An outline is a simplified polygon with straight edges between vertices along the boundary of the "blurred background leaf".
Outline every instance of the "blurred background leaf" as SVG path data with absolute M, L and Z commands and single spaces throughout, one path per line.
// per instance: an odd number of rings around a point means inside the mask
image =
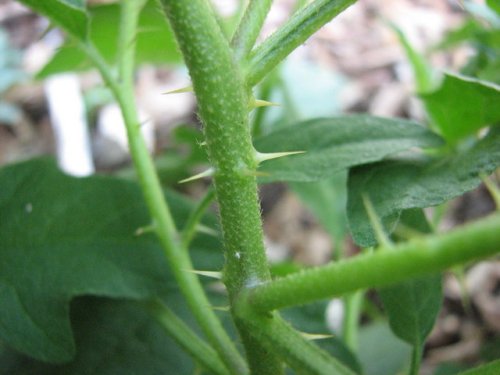
M 18 0 L 23 4 L 31 8 L 35 11 L 45 16 L 57 25 L 77 39 L 82 40 L 86 40 L 88 33 L 88 18 L 85 7 L 85 0 L 46 0 L 42 1 L 36 0 Z
M 377 241 L 363 203 L 362 195 L 369 198 L 377 215 L 388 234 L 392 233 L 403 209 L 422 208 L 438 205 L 477 187 L 481 182 L 480 173 L 488 174 L 495 170 L 500 163 L 500 130 L 492 129 L 488 135 L 468 149 L 455 155 L 447 155 L 434 158 L 409 156 L 409 157 L 383 161 L 372 165 L 363 166 L 351 169 L 349 174 L 347 214 L 350 228 L 353 238 L 358 245 L 365 247 L 374 246 Z
M 11 346 L 38 359 L 51 362 L 63 362 L 72 359 L 75 350 L 69 323 L 69 301 L 76 296 L 93 295 L 140 300 L 159 296 L 168 297 L 175 282 L 171 277 L 167 262 L 153 234 L 135 235 L 137 228 L 150 225 L 140 189 L 133 183 L 114 178 L 97 176 L 80 179 L 63 175 L 51 160 L 38 159 L 6 167 L 0 171 L 0 222 L 0 252 L 2 260 L 0 267 L 0 292 L 3 301 L 0 313 L 0 336 Z M 196 255 L 195 268 L 206 270 L 220 270 L 222 263 L 220 244 L 216 237 L 200 236 L 193 243 L 192 250 Z M 181 228 L 188 216 L 192 205 L 178 194 L 170 193 L 167 199 L 177 223 Z M 216 229 L 215 218 L 204 220 L 204 224 Z
M 137 38 L 136 55 L 137 63 L 168 64 L 178 64 L 182 61 L 176 47 L 172 32 L 161 10 L 155 1 L 151 0 L 145 5 L 140 14 Z M 90 20 L 90 39 L 107 61 L 113 62 L 117 56 L 117 50 L 119 31 L 120 5 L 116 3 L 111 4 L 91 6 L 88 11 Z M 44 78 L 50 75 L 67 71 L 89 70 L 92 66 L 90 62 L 82 51 L 69 40 L 63 46 L 58 49 L 53 57 L 37 74 L 37 78 Z

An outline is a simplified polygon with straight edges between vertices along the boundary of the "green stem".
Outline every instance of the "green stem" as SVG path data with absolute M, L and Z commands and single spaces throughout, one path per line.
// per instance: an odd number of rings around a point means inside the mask
M 191 213 L 186 222 L 181 234 L 181 238 L 183 247 L 187 249 L 194 236 L 196 232 L 197 226 L 201 220 L 202 217 L 209 206 L 215 198 L 215 191 L 211 188 L 205 195 L 196 207 Z
M 309 38 L 313 34 L 324 25 L 357 0 L 316 0 L 295 13 L 285 25 L 267 39 L 252 52 L 247 63 L 247 83 L 249 87 L 253 87 L 281 61 Z
M 422 345 L 418 344 L 413 347 L 412 351 L 411 362 L 409 373 L 409 375 L 418 375 L 419 373 L 420 365 L 422 357 Z
M 247 303 L 258 311 L 269 311 L 285 307 L 298 305 L 329 297 L 338 296 L 361 289 L 384 286 L 397 283 L 406 279 L 440 271 L 458 264 L 491 256 L 500 251 L 500 214 L 494 214 L 489 217 L 456 229 L 448 233 L 417 238 L 408 242 L 370 254 L 366 254 L 320 267 L 314 268 L 254 287 L 243 296 Z
M 135 45 L 138 22 L 138 16 L 141 10 L 147 1 L 147 0 L 126 1 L 126 0 L 121 2 L 120 30 L 119 33 L 117 61 L 119 70 L 119 79 L 124 88 L 133 92 L 134 87 L 133 82 L 135 62 Z
M 266 315 L 257 314 L 244 306 L 240 305 L 236 308 L 242 307 L 241 314 L 249 326 L 269 350 L 278 353 L 286 362 L 291 368 L 302 374 L 329 375 L 354 375 L 354 373 L 343 365 L 336 359 L 304 337 L 287 323 L 274 313 Z
M 248 110 L 249 96 L 239 67 L 233 56 L 232 51 L 218 24 L 206 0 L 179 1 L 175 0 L 162 0 L 171 25 L 188 67 L 198 101 L 199 113 L 203 122 L 208 155 L 214 171 L 214 180 L 222 227 L 226 262 L 224 269 L 224 281 L 228 290 L 231 306 L 241 292 L 249 286 L 268 281 L 270 276 L 264 249 L 262 227 L 255 174 L 257 166 L 256 154 L 253 147 L 248 122 Z M 257 374 L 280 374 L 275 370 L 281 367 L 281 360 L 263 347 L 254 338 L 251 332 L 235 314 L 232 310 L 235 321 L 244 343 L 251 370 Z
M 165 305 L 160 301 L 152 301 L 146 304 L 150 312 L 161 325 L 164 330 L 188 353 L 207 370 L 214 374 L 226 375 L 230 374 L 214 350 L 199 337 L 180 319 Z
M 122 1 L 123 9 L 121 22 L 125 25 L 120 28 L 127 35 L 121 35 L 120 42 L 125 44 L 118 49 L 123 52 L 121 57 L 128 60 L 119 62 L 119 70 L 122 75 L 120 81 L 115 78 L 107 64 L 93 45 L 86 43 L 80 43 L 82 49 L 94 63 L 106 83 L 112 91 L 121 109 L 127 132 L 130 150 L 140 185 L 158 237 L 181 291 L 185 297 L 192 312 L 203 331 L 226 365 L 236 373 L 245 373 L 245 364 L 231 340 L 226 333 L 211 307 L 206 295 L 196 275 L 190 272 L 193 268 L 189 255 L 181 245 L 179 236 L 169 209 L 164 198 L 163 192 L 153 162 L 141 133 L 135 101 L 133 86 L 133 74 L 135 47 L 135 35 L 140 7 L 136 7 L 133 1 Z
M 272 4 L 273 0 L 250 0 L 250 1 L 232 39 L 232 45 L 235 56 L 238 60 L 243 60 L 253 47 Z
M 346 345 L 353 353 L 357 353 L 358 341 L 358 332 L 360 313 L 364 294 L 361 290 L 356 292 L 348 295 L 344 298 L 345 310 L 345 317 L 344 317 L 342 333 L 343 340 Z

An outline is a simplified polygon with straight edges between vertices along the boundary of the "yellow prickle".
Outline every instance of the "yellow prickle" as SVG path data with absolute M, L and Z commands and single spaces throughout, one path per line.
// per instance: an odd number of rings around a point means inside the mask
M 302 332 L 300 332 L 301 336 L 310 341 L 315 340 L 319 340 L 332 338 L 335 336 L 331 334 L 313 334 Z
M 286 152 L 266 153 L 261 153 L 257 151 L 255 151 L 255 157 L 259 164 L 264 161 L 293 155 L 306 153 L 306 151 L 292 151 Z
M 208 177 L 213 176 L 214 172 L 214 168 L 210 168 L 200 173 L 185 179 L 184 179 L 178 182 L 180 183 L 184 183 L 189 182 L 206 177 Z
M 182 88 L 176 89 L 169 91 L 163 92 L 162 95 L 178 94 L 181 93 L 193 92 L 193 86 L 191 85 L 187 86 Z
M 134 233 L 135 236 L 140 236 L 147 233 L 151 233 L 156 231 L 156 226 L 153 224 L 146 226 L 137 228 L 135 232 Z
M 220 280 L 222 279 L 222 273 L 217 271 L 211 271 L 193 270 L 185 270 L 188 272 L 203 276 Z
M 249 100 L 248 105 L 249 110 L 250 110 L 261 107 L 274 106 L 281 106 L 279 105 L 281 104 L 259 99 L 255 99 L 254 95 L 253 97 L 252 95 Z

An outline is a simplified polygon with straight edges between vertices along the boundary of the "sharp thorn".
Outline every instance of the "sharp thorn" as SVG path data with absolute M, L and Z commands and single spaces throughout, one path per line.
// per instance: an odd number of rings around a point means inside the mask
M 266 101 L 264 100 L 254 99 L 251 105 L 252 110 L 254 108 L 272 106 L 280 106 L 280 104 L 278 103 Z
M 149 233 L 156 231 L 156 226 L 153 224 L 146 226 L 137 228 L 137 229 L 134 233 L 135 236 L 140 236 L 144 234 Z
M 301 336 L 308 340 L 312 341 L 313 340 L 317 340 L 333 338 L 334 336 L 335 335 L 327 334 L 313 334 L 302 332 L 300 332 Z
M 281 104 L 279 103 L 262 100 L 256 99 L 255 102 L 255 107 L 275 106 L 281 106 Z
M 193 273 L 199 275 L 212 278 L 219 280 L 223 279 L 222 278 L 222 273 L 217 271 L 210 271 L 192 270 L 187 270 L 187 272 Z
M 213 175 L 214 173 L 214 169 L 212 168 L 210 168 L 198 174 L 182 180 L 178 182 L 180 183 L 184 183 L 189 182 L 206 177 L 209 177 Z
M 259 164 L 260 163 L 267 160 L 269 160 L 284 157 L 292 155 L 301 154 L 305 153 L 307 151 L 294 151 L 286 152 L 266 153 L 261 153 L 256 151 L 256 158 Z
M 230 307 L 228 306 L 211 306 L 213 310 L 221 311 L 225 312 L 229 312 L 230 311 Z
M 207 226 L 200 224 L 199 223 L 196 227 L 196 229 L 199 233 L 203 233 L 214 237 L 218 237 L 219 233 L 215 230 Z
M 192 92 L 193 90 L 193 86 L 191 85 L 187 86 L 182 88 L 176 89 L 169 91 L 163 92 L 162 95 L 166 95 L 183 93 Z
M 252 96 L 249 101 L 249 102 L 248 106 L 250 110 L 260 107 L 275 106 L 280 106 L 280 104 L 264 100 L 256 99 Z

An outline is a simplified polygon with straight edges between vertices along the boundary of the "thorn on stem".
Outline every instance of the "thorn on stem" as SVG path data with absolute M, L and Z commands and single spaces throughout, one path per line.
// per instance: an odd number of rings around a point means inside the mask
M 215 230 L 207 226 L 200 224 L 199 223 L 196 227 L 196 230 L 200 233 L 206 234 L 214 237 L 218 237 L 219 233 Z
M 222 273 L 217 271 L 211 271 L 193 270 L 185 270 L 188 272 L 203 276 L 213 278 L 219 280 L 223 279 L 222 278 Z
M 193 87 L 194 86 L 190 85 L 189 86 L 164 92 L 161 94 L 164 95 L 177 94 L 182 93 L 193 92 Z
M 214 168 L 210 168 L 198 174 L 182 180 L 178 182 L 180 183 L 184 183 L 189 182 L 206 177 L 208 177 L 213 176 L 214 172 Z
M 147 233 L 151 233 L 156 231 L 156 226 L 153 224 L 150 225 L 142 227 L 139 227 L 134 233 L 135 236 L 140 236 Z
M 264 161 L 293 155 L 302 154 L 306 152 L 307 151 L 293 151 L 285 152 L 265 153 L 261 153 L 257 151 L 255 151 L 255 157 L 259 164 Z
M 332 338 L 335 336 L 331 334 L 312 334 L 304 332 L 300 332 L 301 336 L 310 341 L 315 340 L 327 339 Z
M 219 311 L 228 312 L 230 311 L 230 307 L 228 306 L 211 306 L 212 309 L 215 310 Z
M 249 108 L 250 110 L 261 107 L 276 106 L 280 106 L 280 104 L 263 100 L 252 98 L 251 99 L 249 104 Z

